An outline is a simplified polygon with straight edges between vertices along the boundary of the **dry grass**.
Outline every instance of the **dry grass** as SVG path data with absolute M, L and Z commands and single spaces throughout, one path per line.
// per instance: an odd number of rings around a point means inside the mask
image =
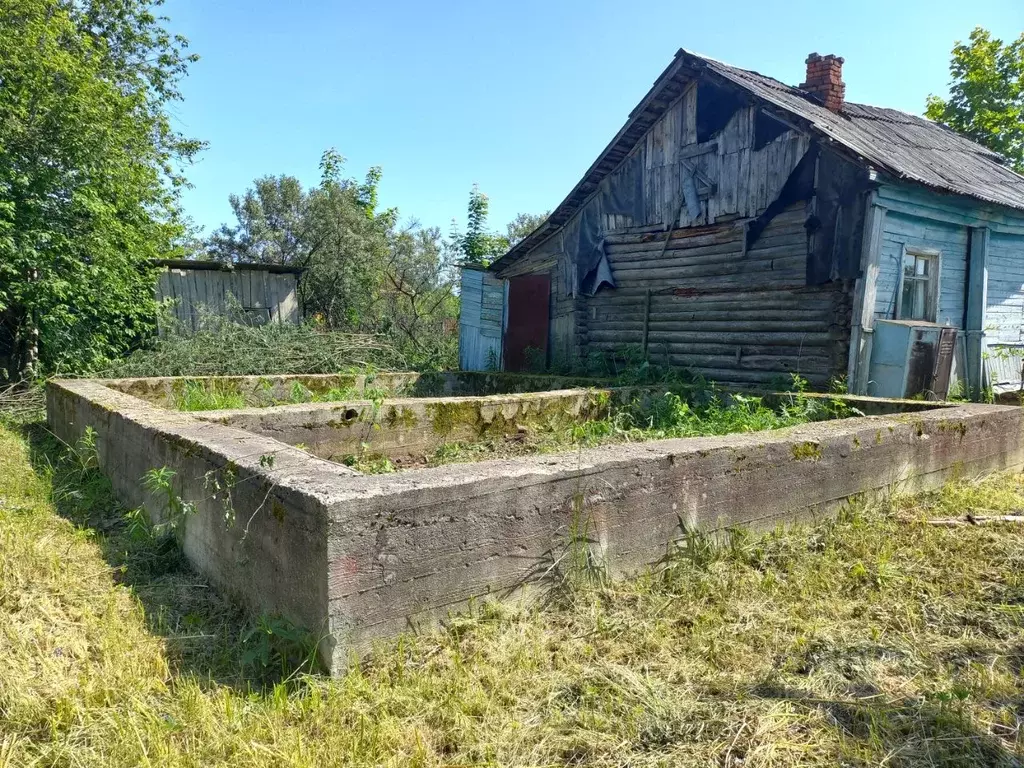
M 47 469 L 50 446 L 0 429 L 0 766 L 77 766 L 564 765 L 823 766 L 846 765 L 1020 765 L 1024 657 L 1024 528 L 1010 526 L 947 529 L 924 525 L 921 518 L 953 516 L 967 509 L 1004 510 L 1024 508 L 1024 480 L 1016 475 L 952 485 L 939 495 L 850 510 L 839 519 L 810 528 L 758 537 L 737 531 L 722 545 L 697 537 L 663 570 L 607 587 L 576 588 L 553 607 L 515 610 L 488 605 L 432 634 L 402 637 L 336 682 L 313 676 L 258 690 L 246 690 L 239 637 L 245 624 L 170 552 L 131 539 L 96 472 L 73 461 Z

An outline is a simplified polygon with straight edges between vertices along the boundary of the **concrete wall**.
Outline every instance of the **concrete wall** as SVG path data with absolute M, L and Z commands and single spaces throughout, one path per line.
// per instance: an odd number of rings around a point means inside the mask
M 161 377 L 96 380 L 102 385 L 166 408 L 174 408 L 177 397 L 190 385 L 198 385 L 208 390 L 242 395 L 249 406 L 262 408 L 293 402 L 293 391 L 296 386 L 312 395 L 322 395 L 331 390 L 349 390 L 356 396 L 382 393 L 390 397 L 475 396 L 514 393 L 530 393 L 571 388 L 606 386 L 609 382 L 591 378 L 518 373 L 461 371 L 420 373 L 406 372 L 384 372 L 366 375 L 343 374 L 240 376 Z
M 853 495 L 936 488 L 949 478 L 1023 466 L 1021 435 L 1024 413 L 1020 408 L 972 405 L 898 416 L 856 418 L 773 432 L 610 446 L 574 454 L 441 467 L 387 476 L 353 478 L 345 497 L 332 504 L 329 552 L 330 629 L 337 640 L 335 662 L 341 665 L 350 649 L 366 649 L 374 638 L 402 631 L 410 621 L 442 615 L 460 602 L 482 594 L 504 595 L 546 571 L 564 550 L 574 525 L 595 542 L 596 555 L 616 575 L 656 563 L 682 534 L 680 523 L 709 530 L 740 524 L 761 527 L 830 513 Z
M 324 485 L 357 474 L 348 468 L 317 459 L 282 443 L 233 428 L 198 421 L 187 414 L 166 411 L 90 380 L 51 382 L 47 388 L 48 423 L 58 438 L 73 446 L 90 426 L 95 432 L 99 463 L 121 501 L 130 507 L 145 506 L 154 520 L 160 520 L 164 509 L 162 500 L 144 491 L 143 477 L 149 470 L 166 467 L 176 472 L 172 483 L 181 499 L 196 504 L 197 510 L 178 531 L 187 559 L 217 586 L 255 612 L 278 613 L 316 633 L 327 632 L 327 554 L 328 506 L 322 492 Z M 217 492 L 214 483 L 229 488 L 229 493 Z M 273 456 L 273 466 L 268 466 L 264 456 Z
M 626 388 L 597 390 L 583 389 L 475 397 L 429 397 L 388 399 L 382 402 L 360 401 L 288 405 L 259 409 L 238 409 L 202 412 L 195 415 L 199 419 L 233 426 L 293 445 L 300 445 L 315 455 L 334 460 L 361 453 L 383 454 L 393 459 L 418 458 L 433 451 L 445 442 L 474 440 L 514 435 L 535 425 L 554 426 L 605 418 L 612 402 L 628 402 L 639 390 Z
M 51 382 L 48 389 L 49 422 L 60 438 L 73 444 L 89 425 L 96 430 L 100 464 L 127 505 L 144 504 L 156 515 L 161 505 L 142 490 L 140 479 L 151 467 L 173 468 L 180 495 L 197 504 L 198 513 L 186 521 L 182 537 L 186 554 L 197 568 L 252 609 L 280 613 L 316 632 L 327 631 L 320 649 L 325 662 L 337 672 L 374 641 L 445 614 L 473 596 L 508 594 L 545 573 L 562 556 L 573 528 L 587 534 L 596 558 L 618 575 L 659 562 L 687 527 L 764 526 L 830 513 L 851 496 L 934 488 L 949 478 L 1024 466 L 1022 408 L 969 405 L 920 412 L 818 423 L 774 432 L 617 445 L 560 454 L 413 470 L 392 475 L 366 476 L 240 429 L 165 410 L 96 381 Z M 223 498 L 213 498 L 207 478 L 231 478 L 234 520 L 226 519 Z

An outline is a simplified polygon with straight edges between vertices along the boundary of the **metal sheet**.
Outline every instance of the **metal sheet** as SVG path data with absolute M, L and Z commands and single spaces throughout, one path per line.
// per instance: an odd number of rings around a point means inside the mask
M 459 333 L 459 357 L 461 370 L 500 370 L 502 366 L 502 344 L 505 310 L 505 294 L 504 281 L 492 274 L 478 269 L 464 269 L 461 278 Z
M 517 276 L 509 280 L 508 305 L 508 324 L 505 335 L 504 350 L 504 369 L 510 371 L 526 371 L 535 363 L 546 362 L 548 340 L 550 276 L 546 274 Z

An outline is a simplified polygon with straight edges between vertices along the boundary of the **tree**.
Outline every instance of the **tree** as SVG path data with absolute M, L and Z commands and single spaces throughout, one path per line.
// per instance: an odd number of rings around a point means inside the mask
M 287 264 L 306 268 L 300 284 L 305 311 L 331 329 L 384 334 L 418 366 L 450 366 L 454 363 L 455 337 L 446 326 L 458 315 L 449 252 L 443 248 L 439 229 L 421 227 L 415 221 L 399 228 L 397 209 L 378 210 L 381 168 L 371 167 L 362 182 L 344 176 L 344 158 L 333 149 L 321 156 L 321 183 L 306 191 L 296 179 L 287 176 L 259 178 L 242 197 L 230 196 L 237 224 L 220 228 L 207 243 L 209 253 L 225 261 Z
M 1017 172 L 1024 173 L 1024 33 L 1008 44 L 993 38 L 987 30 L 977 26 L 971 33 L 967 45 L 959 41 L 954 46 L 950 63 L 951 80 L 949 98 L 944 99 L 932 94 L 927 99 L 926 116 L 1003 155 Z
M 206 247 L 211 256 L 223 261 L 283 264 L 307 269 L 300 284 L 305 312 L 317 316 L 331 328 L 360 330 L 376 300 L 375 294 L 387 259 L 388 238 L 397 215 L 394 211 L 377 211 L 377 190 L 381 176 L 380 168 L 370 168 L 363 182 L 343 176 L 345 159 L 333 149 L 322 154 L 320 166 L 322 177 L 318 186 L 306 191 L 294 176 L 260 177 L 243 196 L 233 195 L 229 198 L 237 223 L 220 227 L 210 238 Z
M 256 179 L 253 186 L 242 197 L 232 194 L 228 198 L 237 221 L 236 226 L 223 225 L 210 236 L 208 243 L 209 257 L 228 262 L 246 262 L 287 265 L 305 265 L 310 254 L 305 230 L 310 198 L 297 178 L 282 175 L 277 177 L 267 176 Z
M 381 292 L 381 308 L 376 314 L 378 318 L 377 331 L 389 335 L 406 357 L 416 361 L 420 367 L 451 368 L 457 358 L 457 337 L 454 332 L 460 306 L 455 295 L 455 271 L 442 242 L 440 229 L 436 227 L 424 228 L 414 221 L 391 234 L 388 262 L 384 269 L 385 283 Z
M 474 184 L 471 190 L 467 211 L 467 228 L 464 234 L 459 229 L 457 223 L 453 218 L 447 247 L 454 261 L 467 264 L 486 265 L 506 252 L 509 247 L 509 238 L 486 229 L 489 210 L 489 201 L 486 195 L 479 191 L 478 185 Z
M 383 280 L 382 271 L 388 255 L 388 237 L 397 220 L 397 210 L 376 211 L 377 189 L 381 177 L 380 168 L 370 168 L 363 183 L 342 176 L 344 158 L 331 149 L 323 155 L 321 162 L 322 179 L 320 185 L 310 196 L 305 228 L 309 254 L 302 282 L 303 298 L 307 309 L 319 314 L 329 327 L 354 331 L 367 330 L 372 322 L 372 313 L 378 298 L 378 290 Z
M 156 314 L 153 298 L 154 271 L 146 268 L 150 258 L 172 255 L 184 231 L 179 215 L 178 193 L 184 182 L 180 169 L 202 146 L 173 130 L 166 109 L 180 97 L 177 84 L 195 57 L 185 54 L 187 40 L 167 33 L 147 0 L 3 0 L 0 28 L 0 228 L 0 365 L 11 379 L 40 372 L 86 372 L 129 349 L 152 330 Z
M 545 222 L 550 214 L 550 211 L 543 214 L 537 214 L 519 213 L 507 226 L 507 238 L 509 243 L 509 247 L 513 247 L 538 228 Z

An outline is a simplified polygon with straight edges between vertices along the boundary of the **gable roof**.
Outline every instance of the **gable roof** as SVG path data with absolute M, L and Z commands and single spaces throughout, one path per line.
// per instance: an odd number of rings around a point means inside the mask
M 845 102 L 841 113 L 833 113 L 809 93 L 753 71 L 742 69 L 681 49 L 631 114 L 623 127 L 565 199 L 554 210 L 545 222 L 491 266 L 504 267 L 564 226 L 596 189 L 604 177 L 614 170 L 693 78 L 701 75 L 739 87 L 761 102 L 762 107 L 779 115 L 808 132 L 832 141 L 862 162 L 897 179 L 906 179 L 945 193 L 967 196 L 981 201 L 1024 210 L 1024 177 L 1005 166 L 1002 156 L 930 120 L 892 109 Z

